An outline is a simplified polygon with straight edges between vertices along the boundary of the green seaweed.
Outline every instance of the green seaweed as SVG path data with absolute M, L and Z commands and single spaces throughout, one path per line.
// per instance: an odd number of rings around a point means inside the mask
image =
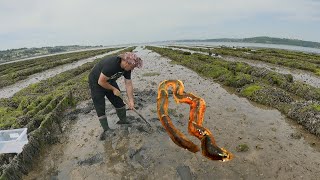
M 244 88 L 241 93 L 243 96 L 248 97 L 252 96 L 255 92 L 263 88 L 261 86 L 256 84 L 251 84 L 253 85 L 250 85 Z

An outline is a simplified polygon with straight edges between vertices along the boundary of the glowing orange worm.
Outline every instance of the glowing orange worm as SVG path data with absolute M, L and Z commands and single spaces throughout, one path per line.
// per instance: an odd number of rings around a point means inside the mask
M 180 131 L 174 126 L 171 119 L 168 114 L 168 88 L 172 86 L 173 92 L 173 96 L 176 103 L 186 103 L 190 105 L 190 109 L 188 127 L 188 133 L 198 138 L 201 142 L 201 146 L 202 154 L 206 157 L 212 160 L 228 161 L 232 159 L 233 155 L 226 150 L 217 146 L 214 138 L 212 134 L 208 129 L 203 127 L 202 125 L 206 108 L 206 104 L 204 100 L 196 96 L 191 93 L 184 93 L 184 86 L 182 81 L 178 80 L 165 80 L 160 83 L 158 88 L 157 105 L 157 110 L 159 118 L 162 124 L 170 137 L 175 144 L 194 153 L 200 150 L 198 146 L 191 141 Z

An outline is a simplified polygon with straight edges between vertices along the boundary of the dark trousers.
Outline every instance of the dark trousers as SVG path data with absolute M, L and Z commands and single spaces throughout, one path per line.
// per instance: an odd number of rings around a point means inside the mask
M 93 80 L 89 75 L 89 85 L 91 93 L 91 97 L 93 101 L 98 117 L 104 116 L 105 114 L 105 95 L 115 108 L 121 108 L 125 106 L 124 102 L 123 101 L 120 97 L 114 95 L 112 90 L 107 90 L 99 85 L 97 82 L 97 80 Z M 110 84 L 119 90 L 120 90 L 118 84 L 115 82 L 117 81 L 111 81 Z

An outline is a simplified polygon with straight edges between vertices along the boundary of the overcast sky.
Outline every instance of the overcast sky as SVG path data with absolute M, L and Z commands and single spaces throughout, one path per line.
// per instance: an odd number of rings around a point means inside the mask
M 297 39 L 320 42 L 320 0 L 156 0 L 39 0 L 0 0 L 0 50 L 15 48 L 66 45 L 113 45 L 131 43 L 140 43 L 166 40 L 189 39 L 230 38 L 241 38 L 259 36 L 266 36 Z

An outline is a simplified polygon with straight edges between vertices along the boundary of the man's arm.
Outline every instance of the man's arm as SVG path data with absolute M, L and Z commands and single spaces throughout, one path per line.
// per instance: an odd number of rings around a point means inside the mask
M 132 80 L 130 79 L 125 79 L 124 77 L 125 83 L 125 85 L 128 98 L 128 103 L 129 109 L 133 109 L 134 107 L 133 91 L 133 89 Z
M 106 81 L 110 78 L 106 76 L 102 73 L 101 72 L 98 80 L 98 84 L 104 88 L 108 90 L 109 90 L 113 91 L 114 95 L 118 96 L 120 95 L 120 91 L 109 83 Z

